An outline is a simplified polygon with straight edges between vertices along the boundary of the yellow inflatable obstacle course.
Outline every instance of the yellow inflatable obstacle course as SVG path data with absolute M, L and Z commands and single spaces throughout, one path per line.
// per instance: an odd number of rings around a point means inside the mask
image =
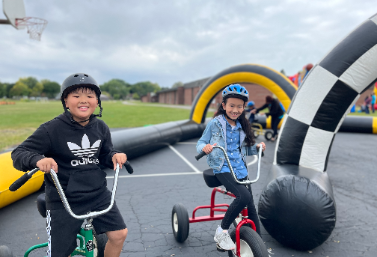
M 43 184 L 44 178 L 44 173 L 40 171 L 33 175 L 33 177 L 15 192 L 11 192 L 9 189 L 9 186 L 20 177 L 25 174 L 25 173 L 14 168 L 11 157 L 11 151 L 6 153 L 0 154 L 0 165 L 1 163 L 0 170 L 0 209 L 26 196 L 39 190 Z

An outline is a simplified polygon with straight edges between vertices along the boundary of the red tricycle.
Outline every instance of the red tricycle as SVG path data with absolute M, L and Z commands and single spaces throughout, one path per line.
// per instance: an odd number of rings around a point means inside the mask
M 219 187 L 223 184 L 215 177 L 212 169 L 208 169 L 203 172 L 204 179 L 208 187 L 213 188 L 211 196 L 211 205 L 199 206 L 193 210 L 192 218 L 189 218 L 187 209 L 181 204 L 175 204 L 172 210 L 172 228 L 176 241 L 183 242 L 187 239 L 189 232 L 189 223 L 194 223 L 208 221 L 222 220 L 225 214 L 219 214 L 215 215 L 215 212 L 226 212 L 230 204 L 215 204 L 215 194 L 218 192 L 235 198 L 234 194 Z M 268 257 L 269 255 L 265 245 L 261 238 L 256 231 L 256 228 L 254 222 L 248 218 L 248 211 L 246 206 L 232 224 L 236 227 L 230 233 L 231 239 L 235 242 L 236 248 L 228 251 L 228 256 L 249 257 Z M 239 181 L 236 176 L 231 165 L 225 149 L 220 146 L 213 146 L 213 148 L 218 148 L 222 150 L 230 169 L 232 175 L 237 183 L 246 185 L 251 193 L 251 184 L 256 182 L 259 178 L 260 172 L 260 161 L 262 153 L 262 147 L 259 148 L 257 178 L 251 181 L 248 179 L 244 181 Z M 197 217 L 195 215 L 196 211 L 200 209 L 206 209 L 210 209 L 210 215 Z M 203 152 L 194 158 L 198 160 L 206 154 Z M 218 247 L 216 247 L 220 251 L 226 251 Z

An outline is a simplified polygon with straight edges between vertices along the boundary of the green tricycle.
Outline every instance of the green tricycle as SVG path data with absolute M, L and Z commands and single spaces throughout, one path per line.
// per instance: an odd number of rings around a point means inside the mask
M 90 212 L 84 215 L 77 215 L 73 213 L 55 171 L 52 168 L 50 173 L 53 179 L 55 185 L 59 193 L 65 208 L 70 215 L 75 218 L 83 221 L 83 225 L 80 231 L 77 235 L 78 245 L 71 256 L 100 257 L 104 257 L 104 250 L 108 239 L 105 233 L 101 234 L 96 234 L 94 227 L 92 224 L 93 218 L 99 216 L 108 212 L 114 205 L 119 173 L 119 164 L 117 164 L 115 173 L 110 205 L 105 210 Z M 15 191 L 28 181 L 39 169 L 37 168 L 26 173 L 12 184 L 9 188 L 10 191 Z M 46 217 L 46 210 L 45 193 L 39 195 L 37 199 L 37 205 L 39 213 L 44 217 Z M 0 246 L 0 257 L 13 257 L 11 250 L 6 246 Z M 49 246 L 47 241 L 46 243 L 35 245 L 31 247 L 25 252 L 24 257 L 28 257 L 31 252 L 37 249 Z M 133 173 L 133 169 L 128 161 L 123 165 L 131 175 Z

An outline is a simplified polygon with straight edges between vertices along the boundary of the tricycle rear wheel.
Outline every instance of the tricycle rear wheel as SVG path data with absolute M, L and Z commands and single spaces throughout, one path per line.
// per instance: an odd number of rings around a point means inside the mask
M 273 136 L 273 133 L 271 131 L 267 131 L 266 133 L 265 131 L 265 139 L 269 141 L 270 141 Z
M 249 227 L 244 225 L 240 229 L 240 249 L 241 257 L 269 257 L 267 249 L 259 234 Z M 231 231 L 230 235 L 233 241 L 236 245 L 236 231 L 235 229 Z M 236 256 L 232 251 L 228 251 L 228 257 L 232 257 Z M 236 252 L 236 249 L 233 251 Z
M 177 242 L 183 242 L 187 239 L 189 232 L 189 218 L 187 210 L 183 205 L 179 203 L 180 204 L 175 204 L 172 210 L 172 215 L 171 220 L 172 224 L 172 228 L 174 236 Z

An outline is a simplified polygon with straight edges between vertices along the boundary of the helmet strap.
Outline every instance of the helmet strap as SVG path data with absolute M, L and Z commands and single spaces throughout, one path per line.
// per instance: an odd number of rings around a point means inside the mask
M 226 112 L 225 111 L 225 116 L 229 119 L 235 122 L 236 122 L 238 118 L 237 119 L 233 119 L 228 116 Z
M 99 114 L 94 114 L 95 117 L 102 117 L 102 113 L 103 109 L 101 105 L 102 104 L 99 104 L 100 110 Z
M 98 98 L 98 106 L 100 107 L 100 111 L 99 114 L 94 114 L 95 117 L 102 117 L 102 113 L 103 109 L 101 105 L 101 101 L 99 95 Z

